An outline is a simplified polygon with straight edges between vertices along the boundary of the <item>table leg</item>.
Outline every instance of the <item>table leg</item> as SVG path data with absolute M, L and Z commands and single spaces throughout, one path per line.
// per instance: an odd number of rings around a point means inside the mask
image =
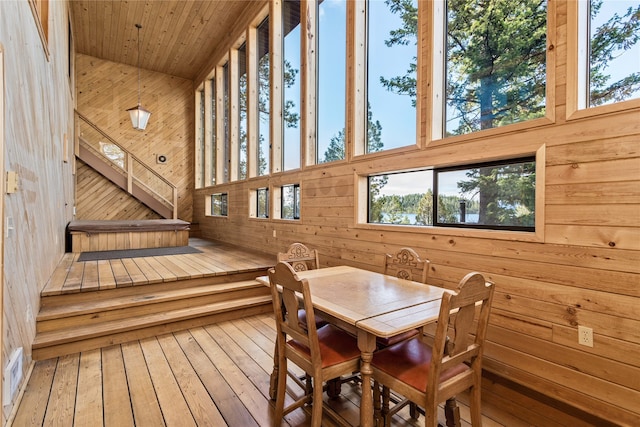
M 376 344 L 376 340 L 374 336 L 362 330 L 358 330 L 358 346 L 361 352 L 361 361 L 360 370 L 362 381 L 362 392 L 360 410 L 360 423 L 361 427 L 373 427 L 373 401 L 371 383 L 371 378 L 372 370 L 370 364 Z
M 446 423 L 447 427 L 461 427 L 460 418 L 460 412 L 455 397 L 446 400 L 445 407 L 444 406 Z

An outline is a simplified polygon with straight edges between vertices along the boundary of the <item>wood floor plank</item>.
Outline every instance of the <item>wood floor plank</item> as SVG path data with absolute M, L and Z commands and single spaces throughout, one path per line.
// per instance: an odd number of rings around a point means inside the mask
M 85 263 L 84 274 L 81 285 L 81 291 L 88 291 L 95 290 L 99 289 L 99 280 L 98 265 L 97 261 L 87 261 Z
M 102 374 L 102 361 L 100 349 L 82 352 L 80 358 L 80 363 L 78 377 L 78 387 L 75 412 L 74 420 L 74 424 L 98 427 L 103 427 L 103 400 L 102 387 L 96 386 L 103 383 Z
M 140 258 L 135 258 L 134 260 L 140 270 L 145 276 L 147 283 L 151 284 L 156 283 L 161 283 L 163 280 L 162 275 L 158 273 L 155 269 L 153 269 L 145 257 Z
M 145 259 L 151 268 L 160 274 L 164 282 L 169 282 L 178 280 L 178 276 L 160 261 L 154 257 L 146 257 Z
M 111 268 L 113 272 L 115 281 L 116 283 L 116 287 L 121 287 L 132 286 L 133 282 L 126 269 L 122 260 L 120 259 L 114 259 L 109 261 Z
M 191 365 L 188 359 L 182 350 L 174 335 L 169 334 L 158 337 L 158 341 L 172 370 L 174 376 L 186 401 L 190 411 L 196 423 L 200 427 L 214 427 L 226 424 L 224 419 Z M 233 419 L 234 423 L 238 420 Z
M 223 377 L 250 412 L 259 425 L 264 426 L 268 426 L 273 425 L 273 409 L 265 398 L 263 393 L 250 381 L 239 366 L 227 355 L 225 351 L 208 332 L 203 329 L 198 328 L 191 331 L 194 338 L 203 349 L 215 363 Z
M 103 289 L 112 289 L 116 287 L 116 283 L 111 266 L 108 260 L 98 260 L 98 269 L 100 288 Z
M 62 290 L 63 293 L 67 293 L 76 292 L 81 289 L 85 263 L 81 262 L 73 262 L 71 265 Z
M 196 427 L 195 422 L 174 375 L 156 337 L 140 341 L 142 350 L 155 391 L 156 397 L 161 408 L 165 422 L 167 426 L 185 427 Z
M 159 403 L 156 397 L 152 382 L 139 342 L 135 341 L 130 343 L 122 344 L 122 350 L 124 362 L 133 410 L 134 420 L 136 426 L 164 426 L 165 424 L 160 407 Z
M 134 285 L 144 285 L 148 284 L 148 280 L 136 263 L 132 258 L 122 259 L 123 264 L 129 275 Z
M 189 360 L 203 385 L 207 390 L 213 401 L 228 425 L 240 425 L 249 427 L 258 425 L 246 407 L 236 395 L 217 368 L 212 360 L 191 334 L 192 333 L 186 331 L 174 334 L 182 350 Z M 232 419 L 235 424 L 229 424 Z
M 75 409 L 76 393 L 78 376 L 79 358 L 79 353 L 61 357 L 60 356 L 56 369 L 43 425 L 72 426 Z M 73 393 L 68 392 L 73 389 Z
M 45 285 L 45 289 L 49 294 L 53 295 L 61 293 L 63 288 L 70 269 L 72 265 L 80 254 L 65 253 L 58 264 L 53 273 Z
M 153 257 L 160 263 L 166 266 L 166 268 L 174 274 L 178 280 L 191 279 L 191 274 L 180 267 L 179 265 L 172 261 L 172 257 L 168 256 L 160 256 L 158 257 Z
M 108 347 L 102 349 L 103 360 L 102 369 L 104 409 L 104 423 L 105 427 L 127 427 L 134 426 L 133 413 L 122 352 L 120 344 Z
M 17 411 L 12 425 L 19 426 L 38 426 L 43 425 L 43 423 L 50 394 L 58 359 L 56 358 L 36 362 L 33 369 L 32 374 L 26 386 L 21 400 Z

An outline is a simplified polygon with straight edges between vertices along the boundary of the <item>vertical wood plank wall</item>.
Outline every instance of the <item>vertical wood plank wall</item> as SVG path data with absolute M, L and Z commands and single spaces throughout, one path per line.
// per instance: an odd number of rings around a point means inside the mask
M 497 285 L 484 367 L 536 390 L 621 425 L 636 425 L 640 417 L 640 220 L 640 109 L 637 102 L 627 109 L 579 118 L 567 117 L 566 107 L 567 79 L 567 1 L 555 1 L 551 32 L 555 34 L 555 68 L 551 70 L 553 86 L 550 98 L 552 117 L 530 124 L 507 127 L 502 131 L 476 134 L 428 143 L 424 148 L 376 154 L 355 160 L 308 167 L 300 170 L 197 190 L 194 197 L 194 221 L 199 222 L 203 236 L 272 253 L 285 249 L 291 242 L 300 241 L 319 250 L 322 266 L 347 264 L 382 272 L 384 254 L 407 244 L 431 261 L 430 283 L 452 288 L 470 270 L 480 271 Z M 357 175 L 421 167 L 430 167 L 539 153 L 544 166 L 537 182 L 542 185 L 538 209 L 544 210 L 539 237 L 515 233 L 393 226 L 372 226 L 357 224 Z M 300 221 L 249 218 L 249 194 L 252 189 L 276 186 L 300 182 L 302 196 Z M 229 215 L 225 218 L 205 216 L 206 195 L 228 191 Z M 594 328 L 594 348 L 578 345 L 577 325 Z M 429 118 L 428 111 L 418 117 Z
M 191 222 L 194 175 L 194 118 L 193 81 L 147 70 L 141 70 L 141 104 L 152 113 L 146 131 L 137 131 L 132 128 L 127 110 L 137 104 L 138 68 L 85 55 L 77 54 L 76 59 L 77 110 L 157 172 L 178 187 L 178 218 Z M 79 203 L 77 214 L 78 219 L 111 219 L 114 215 L 122 219 L 138 219 L 142 207 L 125 212 L 121 195 L 113 191 L 111 183 L 105 179 L 96 180 L 91 184 L 86 183 L 87 175 L 78 173 L 77 186 L 77 196 Z M 160 154 L 167 156 L 167 163 L 158 164 L 155 157 Z M 114 208 L 104 211 L 96 210 L 95 205 L 105 204 Z M 93 192 L 83 191 L 90 186 Z
M 48 50 L 44 48 L 28 1 L 0 1 L 0 40 L 4 61 L 4 165 L 6 171 L 16 171 L 18 178 L 18 192 L 6 194 L 2 185 L 6 218 L 10 218 L 14 229 L 4 231 L 4 285 L 2 348 L 2 367 L 5 367 L 11 354 L 19 347 L 24 348 L 23 373 L 26 374 L 31 362 L 31 344 L 35 335 L 35 315 L 39 310 L 39 294 L 65 250 L 65 226 L 72 217 L 73 197 L 73 181 L 72 144 L 64 144 L 73 134 L 73 91 L 69 68 L 68 49 L 69 20 L 67 2 L 49 1 L 48 18 Z M 13 403 L 3 407 L 2 424 L 4 425 L 13 407 Z M 2 217 L 4 228 L 6 219 Z

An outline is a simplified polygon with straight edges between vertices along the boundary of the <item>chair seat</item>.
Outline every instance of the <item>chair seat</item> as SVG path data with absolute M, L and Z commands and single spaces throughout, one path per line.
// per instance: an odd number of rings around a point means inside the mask
M 430 346 L 423 342 L 417 337 L 404 341 L 374 353 L 373 359 L 371 363 L 372 366 L 394 377 L 416 389 L 422 391 L 426 391 L 427 382 L 429 377 L 429 372 L 432 355 L 432 350 Z M 440 378 L 440 382 L 447 380 L 470 369 L 466 364 L 461 363 L 441 373 Z
M 378 337 L 376 339 L 377 348 L 382 349 L 396 344 L 402 341 L 406 340 L 415 336 L 419 334 L 419 329 L 414 329 L 409 331 L 386 338 Z
M 322 368 L 326 368 L 350 359 L 359 358 L 361 353 L 353 336 L 338 328 L 330 324 L 328 324 L 317 330 L 322 363 Z M 306 346 L 294 340 L 289 340 L 286 344 L 311 358 L 310 349 Z
M 307 320 L 306 311 L 303 309 L 299 309 L 298 312 L 298 319 L 300 327 L 304 329 L 307 329 Z M 318 329 L 328 324 L 328 322 L 319 316 L 315 315 L 315 320 L 316 328 Z

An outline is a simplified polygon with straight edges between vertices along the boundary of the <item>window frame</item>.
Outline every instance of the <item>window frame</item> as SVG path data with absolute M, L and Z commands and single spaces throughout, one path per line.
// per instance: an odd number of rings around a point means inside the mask
M 269 187 L 261 187 L 254 190 L 255 196 L 255 203 L 254 205 L 255 213 L 252 217 L 263 219 L 270 219 L 270 194 Z M 266 205 L 266 211 L 261 215 L 260 202 L 260 193 L 263 192 L 265 197 Z
M 218 193 L 214 193 L 209 196 L 209 202 L 207 205 L 208 209 L 207 216 L 220 217 L 224 217 L 224 218 L 228 217 L 228 192 L 220 192 Z M 214 204 L 216 199 L 220 199 L 220 213 L 217 213 L 214 208 Z

